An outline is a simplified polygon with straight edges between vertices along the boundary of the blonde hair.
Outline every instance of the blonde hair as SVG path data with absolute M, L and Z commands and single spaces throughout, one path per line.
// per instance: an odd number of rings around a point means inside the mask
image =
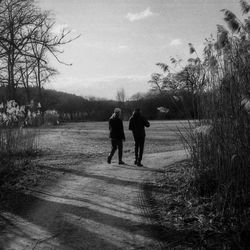
M 115 107 L 114 112 L 110 118 L 113 119 L 116 117 L 120 117 L 121 113 L 121 109 L 120 108 L 116 108 Z
M 114 111 L 114 113 L 121 113 L 121 109 L 119 108 L 115 108 Z

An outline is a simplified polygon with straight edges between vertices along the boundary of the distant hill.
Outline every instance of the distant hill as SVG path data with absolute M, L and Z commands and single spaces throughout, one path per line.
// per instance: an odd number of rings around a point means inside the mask
M 42 89 L 43 103 L 43 110 L 57 110 L 60 114 L 61 120 L 68 121 L 99 121 L 108 120 L 116 106 L 122 108 L 124 120 L 127 120 L 130 116 L 135 108 L 139 107 L 148 119 L 183 119 L 192 117 L 192 104 L 190 96 L 189 94 L 182 91 L 177 95 L 181 96 L 177 102 L 174 96 L 171 92 L 167 92 L 161 95 L 149 92 L 137 99 L 128 101 L 122 103 L 112 100 L 98 99 L 93 97 L 88 99 L 76 95 L 54 90 L 46 89 Z M 29 103 L 26 96 L 24 88 L 17 88 L 17 102 L 21 105 L 25 105 Z M 30 95 L 36 104 L 39 101 L 38 96 L 38 88 L 30 88 Z M 0 87 L 0 102 L 6 101 L 6 87 Z M 167 113 L 161 112 L 157 108 L 163 107 L 169 110 Z

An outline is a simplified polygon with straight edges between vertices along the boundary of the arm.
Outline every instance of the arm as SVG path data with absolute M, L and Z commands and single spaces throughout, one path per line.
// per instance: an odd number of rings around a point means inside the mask
M 111 120 L 109 118 L 109 130 L 111 130 Z
M 129 130 L 131 130 L 131 132 L 134 128 L 133 124 L 133 120 L 131 118 L 129 121 Z
M 149 121 L 145 118 L 144 119 L 144 126 L 146 127 L 150 127 L 150 125 Z
M 123 134 L 122 137 L 124 138 L 122 138 L 125 142 L 125 135 L 124 131 L 123 122 L 121 120 L 122 133 Z

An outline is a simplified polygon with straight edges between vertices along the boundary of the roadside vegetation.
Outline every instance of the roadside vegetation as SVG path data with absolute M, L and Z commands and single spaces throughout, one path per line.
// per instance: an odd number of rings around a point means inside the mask
M 172 73 L 170 66 L 162 63 L 157 64 L 163 69 L 163 74 L 152 74 L 153 81 L 158 81 L 157 87 L 161 92 L 166 88 L 176 89 L 185 88 L 191 93 L 195 120 L 186 128 L 186 132 L 181 134 L 182 139 L 191 157 L 190 162 L 186 163 L 186 167 L 175 168 L 175 174 L 171 177 L 168 172 L 161 182 L 166 192 L 165 198 L 155 198 L 165 206 L 164 211 L 158 211 L 161 215 L 161 221 L 165 220 L 166 238 L 172 225 L 180 234 L 182 230 L 188 234 L 183 237 L 176 237 L 175 242 L 169 239 L 169 247 L 174 248 L 181 244 L 202 249 L 249 249 L 250 219 L 250 159 L 249 155 L 250 143 L 250 72 L 249 68 L 250 62 L 249 50 L 250 40 L 250 19 L 249 15 L 250 5 L 244 0 L 239 2 L 242 9 L 243 17 L 239 19 L 229 10 L 222 10 L 227 27 L 217 25 L 218 31 L 216 37 L 206 38 L 203 58 L 198 57 L 194 46 L 189 44 L 190 52 L 193 56 L 183 68 L 177 73 Z M 171 62 L 180 66 L 181 62 L 172 57 Z M 195 237 L 189 237 L 190 232 Z M 173 183 L 172 189 L 168 186 Z

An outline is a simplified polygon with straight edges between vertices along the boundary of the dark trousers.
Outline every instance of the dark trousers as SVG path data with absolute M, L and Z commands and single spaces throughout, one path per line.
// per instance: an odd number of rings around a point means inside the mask
M 141 162 L 143 154 L 144 148 L 145 137 L 134 137 L 135 143 L 135 159 L 137 162 Z
M 111 151 L 109 155 L 109 159 L 111 160 L 114 154 L 118 147 L 118 155 L 119 161 L 122 161 L 123 147 L 123 143 L 122 139 L 111 139 L 111 143 L 112 147 Z

